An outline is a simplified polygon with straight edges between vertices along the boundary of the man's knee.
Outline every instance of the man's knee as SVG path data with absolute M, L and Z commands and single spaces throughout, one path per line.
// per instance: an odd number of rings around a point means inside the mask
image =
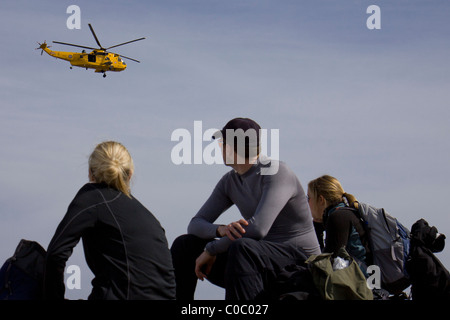
M 184 234 L 176 238 L 173 242 L 171 248 L 171 250 L 179 250 L 183 247 L 186 246 L 186 243 L 192 241 L 191 238 L 195 236 L 193 236 L 188 234 Z
M 182 256 L 189 255 L 193 252 L 197 253 L 202 251 L 207 242 L 207 240 L 202 239 L 194 235 L 189 234 L 185 234 L 178 237 L 174 240 L 170 249 L 172 256 Z
M 214 239 L 203 239 L 191 234 L 185 234 L 176 238 L 172 244 L 170 251 L 171 251 L 172 255 L 183 256 L 188 256 L 195 255 L 196 259 L 203 251 L 207 243 Z

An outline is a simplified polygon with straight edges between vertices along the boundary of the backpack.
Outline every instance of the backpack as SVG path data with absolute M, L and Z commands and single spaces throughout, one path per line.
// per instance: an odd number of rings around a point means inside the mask
M 43 298 L 43 287 L 42 289 L 46 251 L 38 242 L 22 239 L 18 245 L 13 256 L 7 259 L 0 270 L 0 300 L 39 300 Z
M 311 273 L 313 281 L 320 295 L 323 300 L 373 300 L 373 294 L 367 285 L 365 276 L 357 263 L 347 252 L 343 246 L 335 253 L 323 253 L 319 255 L 312 255 L 305 261 Z M 336 265 L 337 257 L 342 262 L 346 262 L 347 264 Z
M 405 264 L 409 255 L 410 239 L 410 231 L 405 227 L 395 218 L 390 215 L 382 208 L 377 208 L 368 204 L 362 203 L 358 203 L 357 210 L 357 214 L 362 221 L 368 235 L 368 240 L 372 255 L 373 264 L 380 268 L 381 276 L 381 287 L 386 290 L 395 295 L 399 294 L 410 285 L 410 279 Z
M 441 300 L 450 301 L 450 273 L 434 254 L 443 250 L 445 246 L 445 235 L 439 233 L 435 227 L 430 227 L 428 223 L 424 219 L 420 219 L 411 227 L 411 248 L 410 255 L 407 262 L 407 269 L 411 277 L 411 291 L 413 300 Z
M 293 300 L 319 300 L 321 299 L 318 291 L 313 281 L 312 275 L 307 266 L 304 262 L 287 265 L 282 268 L 278 274 L 277 277 L 267 290 L 270 294 L 266 299 L 275 299 L 288 301 Z

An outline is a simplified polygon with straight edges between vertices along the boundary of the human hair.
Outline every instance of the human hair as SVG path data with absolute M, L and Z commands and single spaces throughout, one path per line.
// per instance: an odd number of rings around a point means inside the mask
M 345 192 L 340 182 L 335 178 L 329 175 L 324 175 L 309 182 L 308 187 L 311 196 L 315 201 L 321 195 L 326 200 L 328 205 L 333 206 L 338 204 L 342 202 L 346 202 L 349 206 L 357 208 L 358 204 L 357 199 L 351 194 Z
M 111 187 L 120 191 L 131 198 L 129 182 L 134 169 L 133 161 L 127 149 L 120 143 L 113 141 L 106 141 L 97 145 L 89 158 L 89 169 L 93 179 L 98 183 L 104 183 Z

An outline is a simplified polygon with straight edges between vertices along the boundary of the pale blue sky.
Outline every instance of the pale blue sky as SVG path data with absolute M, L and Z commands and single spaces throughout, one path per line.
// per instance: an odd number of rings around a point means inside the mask
M 0 259 L 8 258 L 21 238 L 36 240 L 46 247 L 74 195 L 87 180 L 87 158 L 96 144 L 107 139 L 114 139 L 126 144 L 137 166 L 132 188 L 135 196 L 155 214 L 165 228 L 169 244 L 186 230 L 187 224 L 206 199 L 227 168 L 219 165 L 173 165 L 170 156 L 175 143 L 170 138 L 174 129 L 185 128 L 193 132 L 194 121 L 202 121 L 204 129 L 221 127 L 230 119 L 238 116 L 253 117 L 263 128 L 280 130 L 280 157 L 294 170 L 305 188 L 309 180 L 326 173 L 340 178 L 345 189 L 362 201 L 384 207 L 408 227 L 422 217 L 445 234 L 450 235 L 450 224 L 447 208 L 450 174 L 449 110 L 450 92 L 450 33 L 448 21 L 449 1 L 288 1 L 284 0 L 224 1 L 28 1 L 1 1 L 0 16 L 2 70 L 0 74 Z M 141 65 L 127 60 L 128 69 L 120 73 L 108 73 L 106 80 L 91 70 L 69 69 L 70 64 L 34 50 L 39 42 L 61 41 L 90 46 L 96 46 L 87 23 L 92 24 L 101 43 L 104 47 L 146 36 L 144 41 L 113 49 L 117 53 L 141 60 Z M 69 263 L 82 267 L 82 290 L 71 290 L 66 293 L 71 298 L 86 298 L 90 290 L 90 275 L 79 245 Z M 81 7 L 81 30 L 66 29 L 66 9 L 71 3 Z M 368 30 L 366 9 L 371 3 L 381 7 L 381 30 Z M 223 298 L 223 291 L 202 283 L 197 298 Z M 449 268 L 450 255 L 447 247 L 438 257 Z M 79 51 L 73 48 L 52 43 L 52 50 Z M 237 211 L 232 209 L 225 222 L 237 218 Z

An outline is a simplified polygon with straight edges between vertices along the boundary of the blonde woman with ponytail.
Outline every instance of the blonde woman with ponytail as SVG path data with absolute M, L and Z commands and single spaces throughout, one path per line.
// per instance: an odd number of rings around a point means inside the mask
M 44 286 L 44 294 L 47 299 L 64 299 L 64 267 L 77 243 L 82 239 L 86 261 L 95 277 L 92 282 L 93 287 L 88 299 L 116 300 L 151 299 L 162 300 L 175 298 L 175 281 L 171 257 L 165 233 L 158 220 L 131 194 L 130 181 L 134 171 L 133 161 L 127 149 L 120 143 L 113 141 L 108 141 L 98 144 L 89 158 L 89 182 L 80 189 L 70 205 L 66 214 L 60 223 L 49 245 L 47 252 Z
M 345 192 L 340 182 L 334 177 L 328 175 L 324 175 L 309 182 L 308 186 L 307 197 L 319 241 L 323 252 L 335 252 L 340 248 L 344 246 L 349 254 L 360 264 L 361 269 L 365 272 L 365 266 L 371 264 L 371 255 L 368 243 L 367 233 L 362 222 L 358 217 L 355 210 L 358 205 L 357 199 L 351 194 Z M 323 231 L 325 231 L 325 243 L 323 243 Z

